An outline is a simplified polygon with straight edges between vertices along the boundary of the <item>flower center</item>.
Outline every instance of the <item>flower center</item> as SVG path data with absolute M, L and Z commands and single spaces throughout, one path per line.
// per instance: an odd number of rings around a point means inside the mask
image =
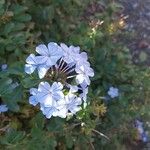
M 46 75 L 46 77 L 48 80 L 60 82 L 64 84 L 70 83 L 75 77 L 76 76 L 75 69 L 75 65 L 73 64 L 68 64 L 64 61 L 63 61 L 61 57 L 60 61 L 59 59 L 55 66 L 52 66 L 48 71 Z

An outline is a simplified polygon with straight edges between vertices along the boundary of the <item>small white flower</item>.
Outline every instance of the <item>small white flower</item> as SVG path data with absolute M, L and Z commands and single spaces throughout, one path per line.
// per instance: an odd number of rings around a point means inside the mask
M 44 59 L 45 60 L 46 58 L 46 64 L 49 68 L 50 67 L 56 64 L 57 61 L 63 56 L 63 52 L 60 46 L 59 46 L 55 43 L 54 42 L 50 42 L 48 45 L 48 49 L 44 44 L 42 44 L 36 47 L 36 52 L 40 54 L 42 56 L 38 56 L 42 59 L 40 60 Z
M 88 86 L 90 84 L 90 80 L 89 77 L 93 77 L 94 76 L 94 72 L 92 68 L 88 67 L 85 68 L 84 66 L 80 66 L 76 67 L 75 71 L 78 73 L 76 77 L 76 79 L 77 83 L 81 84 L 82 83 L 85 81 Z
M 73 62 L 76 63 L 76 60 L 78 56 L 79 58 L 79 54 L 80 48 L 78 47 L 71 46 L 69 47 L 63 43 L 61 43 L 61 48 L 62 48 L 64 52 L 63 59 L 67 64 L 68 62 L 68 64 Z
M 82 108 L 80 106 L 82 102 L 81 99 L 81 98 L 75 96 L 77 95 L 69 94 L 68 94 L 65 98 L 66 103 L 67 105 L 67 109 L 73 114 L 74 114 L 80 110 Z
M 47 82 L 42 82 L 39 84 L 37 96 L 39 102 L 45 106 L 47 106 L 47 107 L 55 105 L 56 102 L 64 98 L 64 95 L 62 91 L 63 87 L 63 86 L 59 81 L 58 83 L 56 82 L 53 83 L 51 87 L 50 84 Z
M 69 110 L 72 114 L 74 114 L 80 110 L 81 109 L 80 104 L 81 106 L 82 102 L 81 98 L 80 98 L 73 94 L 68 93 L 65 97 L 66 98 L 62 101 L 59 101 L 58 104 L 60 110 L 63 110 L 63 112 L 66 112 L 66 116 Z
M 58 110 L 53 113 L 53 116 L 57 117 L 56 116 L 63 118 L 66 118 L 68 115 L 68 111 L 65 106 L 63 108 L 61 105 L 61 108 L 58 104 L 57 108 Z
M 56 116 L 53 114 L 56 113 L 58 111 L 56 107 L 54 106 L 46 107 L 41 105 L 41 108 L 40 108 L 43 113 L 46 117 L 46 118 L 50 119 L 52 116 Z
M 77 61 L 76 66 L 81 66 L 81 65 L 85 67 L 90 67 L 90 63 L 87 61 L 88 59 L 87 53 L 85 52 L 84 52 L 80 53 L 81 54 L 77 57 L 76 58 L 76 63 Z
M 6 64 L 2 64 L 1 67 L 2 71 L 5 71 L 7 69 L 8 65 Z
M 8 107 L 5 105 L 0 105 L 0 113 L 2 113 L 8 111 Z
M 38 71 L 39 78 L 43 78 L 44 77 L 46 73 L 49 68 L 50 67 L 48 67 L 45 65 L 46 59 L 42 58 L 44 59 L 41 59 L 40 56 L 35 56 L 34 54 L 30 54 L 26 60 L 27 64 L 25 66 L 25 72 L 29 74 L 33 73 L 35 70 L 36 68 Z
M 108 95 L 112 98 L 118 97 L 119 96 L 119 92 L 118 88 L 110 87 L 108 93 Z
M 31 88 L 30 90 L 30 94 L 33 95 L 29 97 L 29 102 L 31 105 L 35 106 L 39 103 L 37 97 L 38 89 L 34 88 Z

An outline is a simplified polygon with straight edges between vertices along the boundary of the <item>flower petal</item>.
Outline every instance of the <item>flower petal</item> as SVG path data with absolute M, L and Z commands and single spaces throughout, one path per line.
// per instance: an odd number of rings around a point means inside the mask
M 34 54 L 31 54 L 27 57 L 26 62 L 29 64 L 36 64 L 36 62 L 35 58 L 36 58 Z
M 8 109 L 7 105 L 0 105 L 0 113 L 8 111 Z
M 33 73 L 36 68 L 36 66 L 35 65 L 27 64 L 25 66 L 25 71 L 28 75 L 29 74 Z
M 40 54 L 40 55 L 44 55 L 45 56 L 49 55 L 49 52 L 47 47 L 43 44 L 40 45 L 36 47 L 36 52 Z
M 40 92 L 44 92 L 45 93 L 49 92 L 49 91 L 51 88 L 48 82 L 41 82 L 38 87 L 38 91 Z
M 42 79 L 45 75 L 47 72 L 49 68 L 49 67 L 40 66 L 39 68 L 38 66 L 38 74 L 40 79 Z
M 58 91 L 63 89 L 63 85 L 59 82 L 57 82 L 59 83 L 55 82 L 51 85 L 53 86 L 51 87 L 53 92 Z
M 38 101 L 35 95 L 34 96 L 30 96 L 29 99 L 29 103 L 34 106 L 36 106 L 38 103 Z

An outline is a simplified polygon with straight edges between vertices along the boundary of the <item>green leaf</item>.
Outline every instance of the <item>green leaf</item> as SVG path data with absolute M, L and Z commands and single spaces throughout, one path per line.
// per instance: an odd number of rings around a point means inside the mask
M 12 92 L 13 88 L 11 87 L 12 79 L 10 78 L 2 78 L 4 79 L 0 79 L 0 84 L 1 82 L 0 87 L 0 96 L 3 96 L 8 94 Z
M 17 112 L 18 110 L 19 112 L 19 107 L 17 103 L 18 102 L 22 100 L 22 97 L 23 91 L 21 86 L 19 86 L 15 88 L 12 93 L 5 95 L 2 97 L 5 102 L 10 110 L 13 111 Z
M 15 29 L 14 27 L 13 31 L 17 31 L 22 30 L 25 28 L 25 24 L 23 23 L 15 23 Z
M 147 55 L 146 53 L 142 51 L 139 56 L 140 61 L 142 62 L 146 61 L 148 56 Z
M 6 24 L 4 28 L 3 34 L 6 35 L 7 35 L 15 28 L 15 24 L 11 22 L 7 24 Z
M 5 2 L 5 0 L 0 0 L 0 5 L 3 5 Z
M 43 18 L 46 20 L 52 20 L 54 17 L 54 7 L 53 6 L 50 6 L 46 7 L 43 11 Z
M 6 133 L 6 134 L 0 141 L 1 144 L 7 145 L 19 143 L 21 140 L 22 142 L 23 137 L 24 139 L 25 133 L 26 132 L 18 131 L 17 131 L 13 129 L 9 129 Z
M 27 7 L 26 6 L 22 6 L 17 4 L 15 6 L 14 4 L 11 8 L 15 15 L 21 14 L 22 13 L 26 11 L 27 9 Z
M 44 127 L 45 119 L 42 113 L 41 112 L 39 113 L 33 118 L 31 122 L 32 126 L 37 127 L 35 128 L 43 129 Z
M 64 119 L 58 118 L 51 118 L 51 120 L 49 120 L 47 127 L 48 131 L 56 132 L 63 131 Z
M 24 74 L 24 64 L 20 62 L 16 62 L 14 63 L 9 67 L 8 71 L 10 74 L 23 76 Z
M 74 143 L 73 141 L 73 137 L 71 135 L 67 134 L 65 138 L 66 138 L 66 144 L 68 148 L 72 148 Z
M 26 78 L 22 80 L 22 85 L 26 88 L 28 88 L 36 86 L 40 83 L 40 80 L 38 79 L 33 78 L 29 77 Z
M 43 137 L 44 135 L 44 131 L 42 129 L 35 127 L 33 127 L 31 131 L 32 138 L 34 139 L 38 139 Z
M 28 14 L 22 14 L 24 15 L 15 16 L 14 19 L 15 21 L 22 22 L 27 22 L 31 20 L 31 16 Z

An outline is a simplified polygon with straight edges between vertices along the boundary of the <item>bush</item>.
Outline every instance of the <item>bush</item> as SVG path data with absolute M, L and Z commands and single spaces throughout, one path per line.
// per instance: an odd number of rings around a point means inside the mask
M 138 144 L 140 140 L 138 132 L 134 126 L 135 119 L 142 119 L 143 123 L 147 121 L 150 115 L 149 106 L 149 98 L 150 94 L 149 90 L 150 84 L 150 80 L 149 76 L 150 72 L 149 68 L 144 66 L 137 66 L 132 63 L 132 59 L 129 51 L 119 40 L 118 35 L 122 34 L 122 25 L 118 13 L 123 8 L 118 4 L 110 1 L 80 0 L 46 0 L 31 1 L 23 0 L 0 0 L 0 61 L 1 65 L 0 78 L 0 102 L 7 105 L 8 111 L 0 114 L 0 148 L 14 150 L 21 149 L 33 150 L 42 149 L 46 150 L 51 149 L 120 149 L 126 149 L 130 146 L 134 146 L 134 143 Z M 87 100 L 90 104 L 72 117 L 65 119 L 54 117 L 50 119 L 46 119 L 39 109 L 30 105 L 28 100 L 29 96 L 29 89 L 38 85 L 40 81 L 36 76 L 29 76 L 24 71 L 25 60 L 30 53 L 34 53 L 35 47 L 41 43 L 47 44 L 52 41 L 59 43 L 63 42 L 69 45 L 79 45 L 81 49 L 87 52 L 92 66 L 94 69 L 95 75 L 91 82 Z M 108 93 L 110 86 L 119 89 L 119 95 L 113 98 Z M 8 64 L 7 70 L 2 64 Z M 148 124 L 145 124 L 145 127 L 148 131 Z

